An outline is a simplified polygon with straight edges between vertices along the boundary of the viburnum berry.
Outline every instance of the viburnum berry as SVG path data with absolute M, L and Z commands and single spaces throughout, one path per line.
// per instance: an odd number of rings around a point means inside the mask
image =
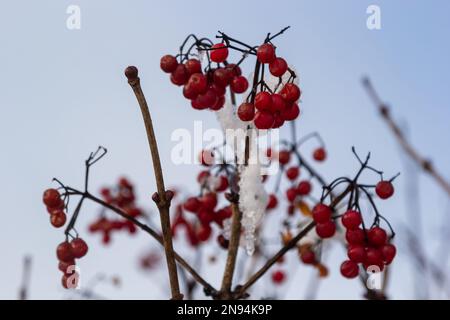
M 307 195 L 311 192 L 312 186 L 310 182 L 306 180 L 302 181 L 301 180 L 297 187 L 297 191 L 299 195 L 303 195 L 301 196 Z
M 202 207 L 208 210 L 213 210 L 216 206 L 218 202 L 217 197 L 218 196 L 214 193 L 205 193 L 200 199 L 200 201 L 202 205 Z
M 225 61 L 228 56 L 228 48 L 222 43 L 217 43 L 212 46 L 210 52 L 210 57 L 213 62 L 221 63 L 221 62 Z
M 216 94 L 218 96 L 224 96 L 226 92 L 226 91 L 225 87 L 223 87 L 214 83 L 213 82 L 210 86 L 210 89 L 214 89 L 213 90 Z
M 260 45 L 257 50 L 257 59 L 262 63 L 270 63 L 275 60 L 276 56 L 275 53 L 275 49 L 272 45 L 268 43 L 263 43 L 265 44 Z
M 254 100 L 254 105 L 256 109 L 263 111 L 270 111 L 272 106 L 272 101 L 271 94 L 265 91 L 263 91 L 258 93 L 257 93 Z
M 46 206 L 51 208 L 55 208 L 59 206 L 60 206 L 61 202 L 62 202 L 60 193 L 55 189 L 46 189 L 43 195 L 43 201 Z
M 359 274 L 359 269 L 357 263 L 354 262 L 350 260 L 345 260 L 341 265 L 340 270 L 342 275 L 347 278 L 354 278 L 358 276 Z
M 230 86 L 232 91 L 239 94 L 245 92 L 248 88 L 248 82 L 246 78 L 242 76 L 237 76 L 232 79 Z
M 234 76 L 241 76 L 242 74 L 241 68 L 237 65 L 233 63 L 228 64 L 225 68 L 230 69 L 233 73 Z
M 88 250 L 88 246 L 85 241 L 81 238 L 74 238 L 70 243 L 72 253 L 75 258 L 81 258 L 87 254 Z
M 365 234 L 363 230 L 359 228 L 353 230 L 349 229 L 347 230 L 345 235 L 347 242 L 351 245 L 356 245 L 361 244 L 361 245 L 365 243 Z
M 197 236 L 199 240 L 203 242 L 208 240 L 210 237 L 212 233 L 212 229 L 210 225 L 208 224 L 201 224 L 198 229 Z
M 243 102 L 239 107 L 237 111 L 238 117 L 243 121 L 252 121 L 255 115 L 255 109 L 253 105 L 254 104 Z
M 213 164 L 214 162 L 214 155 L 213 151 L 209 150 L 202 150 L 199 155 L 199 162 L 204 166 L 209 166 Z
M 370 244 L 374 246 L 381 246 L 385 244 L 387 240 L 387 234 L 385 230 L 379 227 L 372 227 L 368 232 L 368 239 Z
M 257 128 L 263 130 L 269 129 L 272 128 L 274 122 L 274 118 L 272 114 L 266 111 L 257 111 L 254 118 L 254 123 L 256 127 Z
M 182 93 L 183 93 L 183 95 L 186 99 L 193 100 L 198 96 L 198 92 L 194 89 L 194 86 L 188 82 L 186 85 L 184 85 Z
M 324 204 L 319 203 L 313 208 L 312 212 L 313 218 L 316 223 L 323 223 L 328 221 L 331 219 L 332 211 L 330 207 Z
M 65 223 L 67 218 L 65 213 L 61 210 L 57 210 L 53 212 L 52 212 L 50 216 L 50 221 L 52 225 L 56 228 L 58 228 L 62 227 Z
M 170 79 L 172 83 L 178 86 L 180 86 L 186 84 L 189 78 L 189 75 L 184 65 L 183 64 L 179 64 L 171 74 L 171 75 Z
M 276 77 L 280 77 L 287 71 L 288 67 L 287 63 L 286 62 L 283 58 L 277 57 L 279 58 L 275 58 L 269 65 L 269 70 L 272 75 Z
M 281 112 L 286 109 L 286 103 L 285 101 L 280 94 L 279 94 L 276 93 L 271 95 L 272 103 L 270 112 Z
M 292 216 L 295 212 L 295 206 L 292 204 L 290 204 L 287 208 L 287 212 L 289 216 Z
M 71 261 L 75 258 L 72 251 L 72 248 L 69 242 L 66 241 L 61 243 L 57 246 L 57 248 L 56 252 L 58 260 L 66 262 L 70 262 Z
M 316 161 L 320 161 L 320 162 L 325 160 L 326 158 L 326 152 L 324 148 L 323 147 L 319 147 L 313 151 L 313 157 Z
M 197 59 L 190 59 L 185 62 L 185 67 L 188 73 L 189 74 L 191 75 L 197 73 L 202 73 L 201 64 L 199 60 Z
M 197 105 L 201 108 L 205 108 L 213 106 L 216 104 L 218 97 L 214 89 L 210 88 L 204 93 L 203 94 L 199 94 L 195 100 L 194 100 Z
M 224 106 L 225 102 L 225 97 L 223 96 L 218 96 L 216 101 L 214 105 L 210 106 L 211 111 L 212 110 L 214 110 L 216 111 L 220 109 Z
M 315 228 L 317 235 L 322 238 L 328 238 L 332 237 L 335 233 L 336 229 L 336 226 L 334 222 L 330 220 L 327 221 L 322 223 L 318 223 Z
M 300 257 L 301 261 L 306 264 L 314 264 L 316 263 L 316 259 L 315 254 L 312 250 L 303 250 L 303 252 L 301 252 Z
M 267 207 L 268 210 L 276 208 L 278 204 L 278 200 L 276 196 L 274 194 L 270 194 L 269 197 Z
M 300 172 L 299 167 L 295 166 L 294 167 L 290 167 L 290 168 L 286 170 L 286 175 L 289 180 L 294 180 L 298 177 Z
M 207 85 L 207 81 L 206 76 L 200 73 L 195 73 L 190 76 L 188 83 L 189 86 L 191 86 L 195 93 L 200 94 L 204 93 L 208 88 Z
M 290 187 L 292 188 L 287 189 L 286 192 L 286 196 L 289 202 L 293 202 L 296 198 L 297 196 L 297 192 L 296 188 Z
M 207 224 L 211 223 L 214 219 L 214 212 L 212 211 L 213 209 L 206 208 L 202 206 L 198 212 L 197 215 L 198 218 L 202 224 Z
M 137 79 L 138 77 L 138 69 L 134 66 L 128 66 L 125 70 L 125 75 L 129 81 L 132 81 Z
M 301 94 L 301 92 L 299 88 L 296 84 L 292 83 L 288 83 L 284 85 L 284 86 L 280 92 L 280 93 L 284 99 L 288 102 L 295 102 L 300 98 Z
M 160 66 L 163 71 L 167 73 L 171 73 L 174 72 L 178 65 L 178 63 L 175 57 L 171 55 L 165 55 L 161 58 L 160 62 Z M 136 76 L 134 77 L 137 77 L 137 73 L 136 71 Z M 127 78 L 129 78 L 128 75 Z
M 290 160 L 290 151 L 285 150 L 281 150 L 278 154 L 278 160 L 281 165 L 286 165 Z
M 386 181 L 385 180 L 378 182 L 375 189 L 377 195 L 382 199 L 386 199 L 391 197 L 394 193 L 394 189 L 393 185 L 390 181 Z
M 380 268 L 383 264 L 383 257 L 381 252 L 379 249 L 371 247 L 368 247 L 366 251 L 366 256 L 365 265 L 369 266 L 373 265 L 380 266 Z
M 218 178 L 218 182 L 216 186 L 215 187 L 215 191 L 217 192 L 221 192 L 225 191 L 228 187 L 229 185 L 228 180 L 226 176 L 219 176 Z
M 184 202 L 183 207 L 186 210 L 190 212 L 197 212 L 201 205 L 201 202 L 196 198 L 198 197 L 190 197 Z
M 385 244 L 380 248 L 385 264 L 390 264 L 393 260 L 396 254 L 396 248 L 394 245 L 390 244 Z
M 346 229 L 357 229 L 362 222 L 362 218 L 360 213 L 358 211 L 352 210 L 347 210 L 343 215 L 341 219 L 342 223 Z
M 348 258 L 352 261 L 358 263 L 362 263 L 365 261 L 366 257 L 366 252 L 365 248 L 361 245 L 350 245 L 347 252 Z
M 279 270 L 272 272 L 272 279 L 273 283 L 277 284 L 281 284 L 285 279 L 286 277 L 284 272 L 280 270 Z
M 219 68 L 214 71 L 213 76 L 214 83 L 219 86 L 224 87 L 228 86 L 231 82 L 233 78 L 233 73 L 230 69 L 224 68 Z
M 210 172 L 206 170 L 203 171 L 202 171 L 198 174 L 197 178 L 197 182 L 202 185 L 205 183 L 210 176 Z
M 298 104 L 296 103 L 292 103 L 283 110 L 280 113 L 281 116 L 284 120 L 289 121 L 295 120 L 299 115 L 300 114 L 300 110 Z
M 280 112 L 277 112 L 273 114 L 274 118 L 274 122 L 272 126 L 272 128 L 279 128 L 283 125 L 285 121 L 281 116 L 279 113 Z

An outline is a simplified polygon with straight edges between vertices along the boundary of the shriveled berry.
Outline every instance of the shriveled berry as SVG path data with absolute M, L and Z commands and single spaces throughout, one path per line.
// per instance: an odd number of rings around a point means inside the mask
M 299 195 L 307 195 L 311 192 L 312 186 L 310 182 L 306 180 L 302 181 L 301 180 L 297 187 L 297 191 Z
M 255 109 L 253 105 L 254 104 L 243 102 L 239 107 L 237 111 L 238 117 L 243 121 L 252 121 L 255 115 Z
M 269 70 L 272 75 L 276 77 L 281 77 L 287 70 L 288 66 L 286 62 L 283 58 L 278 58 L 280 57 L 276 58 L 269 64 Z
M 222 43 L 217 43 L 212 46 L 210 52 L 210 57 L 213 62 L 221 63 L 221 62 L 225 61 L 228 56 L 228 48 Z
M 172 73 L 177 68 L 178 64 L 178 63 L 175 57 L 171 55 L 165 55 L 161 58 L 160 62 L 160 66 L 163 71 L 167 73 Z M 137 77 L 137 73 L 136 71 L 136 75 Z
M 354 278 L 358 276 L 359 274 L 359 270 L 358 265 L 354 262 L 350 260 L 346 260 L 341 264 L 340 271 L 343 276 L 347 278 Z
M 324 204 L 319 203 L 315 206 L 314 207 L 312 211 L 313 218 L 316 223 L 323 223 L 328 221 L 331 219 L 332 211 L 330 207 Z
M 272 106 L 272 101 L 271 94 L 265 91 L 263 91 L 256 94 L 254 102 L 255 108 L 262 111 L 270 111 Z
M 274 118 L 272 114 L 266 111 L 258 111 L 255 115 L 254 119 L 254 123 L 256 127 L 257 128 L 263 130 L 272 128 L 272 126 L 274 122 Z
M 232 91 L 239 94 L 245 92 L 248 88 L 248 82 L 246 78 L 242 76 L 236 76 L 238 77 L 234 77 L 231 82 L 231 86 L 230 86 Z
M 70 243 L 72 249 L 72 253 L 75 258 L 81 258 L 87 254 L 88 250 L 88 246 L 85 241 L 81 238 L 74 238 Z
M 327 221 L 322 223 L 318 223 L 315 228 L 316 230 L 317 235 L 322 238 L 328 238 L 332 237 L 335 233 L 336 229 L 336 226 L 334 222 L 330 220 Z
M 360 213 L 358 211 L 352 210 L 348 210 L 348 211 L 344 213 L 341 219 L 342 223 L 346 229 L 357 229 L 362 222 L 362 218 Z
M 275 53 L 275 49 L 272 45 L 268 43 L 263 43 L 265 44 L 260 45 L 257 50 L 257 59 L 262 63 L 270 63 L 275 60 L 276 56 Z
M 387 234 L 385 230 L 379 227 L 372 227 L 368 232 L 368 237 L 369 243 L 373 245 L 374 246 L 381 246 L 385 244 L 387 240 Z
M 391 197 L 394 193 L 394 189 L 393 185 L 390 181 L 386 181 L 384 180 L 377 183 L 375 190 L 378 196 L 382 199 L 386 199 Z
M 128 66 L 125 70 L 125 75 L 129 81 L 132 81 L 137 79 L 138 77 L 138 69 L 134 66 Z

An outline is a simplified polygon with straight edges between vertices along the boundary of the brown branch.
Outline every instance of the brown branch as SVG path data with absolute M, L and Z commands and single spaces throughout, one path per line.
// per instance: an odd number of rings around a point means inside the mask
M 159 210 L 163 237 L 163 241 L 168 270 L 171 289 L 172 299 L 176 300 L 180 300 L 184 297 L 180 292 L 177 270 L 173 247 L 169 211 L 171 199 L 166 196 L 166 192 L 158 149 L 157 143 L 149 110 L 146 100 L 140 85 L 137 68 L 133 67 L 128 67 L 125 72 L 128 79 L 128 81 L 134 92 L 141 110 L 145 126 L 150 149 L 157 188 L 157 196 L 152 197 Z
M 315 222 L 313 221 L 306 226 L 294 237 L 285 245 L 273 256 L 269 259 L 266 262 L 244 285 L 240 286 L 238 291 L 236 293 L 235 298 L 239 299 L 240 298 L 246 295 L 246 291 L 260 278 L 287 252 L 291 249 L 295 247 L 298 241 L 304 237 L 311 230 L 315 227 Z M 342 201 L 353 188 L 353 184 L 351 184 L 329 204 L 332 209 L 341 201 Z
M 131 222 L 154 238 L 157 242 L 163 245 L 164 241 L 162 236 L 156 231 L 147 225 L 141 222 L 135 218 L 129 215 L 124 211 L 117 207 L 111 205 L 105 202 L 89 193 L 83 193 L 74 189 L 70 189 L 76 194 L 81 195 L 93 201 L 106 208 L 111 210 Z M 193 278 L 200 284 L 204 287 L 206 293 L 213 295 L 218 291 L 210 284 L 199 275 L 191 265 L 187 262 L 175 251 L 173 251 L 175 260 L 188 272 L 190 273 Z
M 382 101 L 372 85 L 369 78 L 363 78 L 363 84 L 368 94 L 378 109 L 382 118 L 383 118 L 389 127 L 392 131 L 397 141 L 408 155 L 423 168 L 424 171 L 431 175 L 450 197 L 450 185 L 448 181 L 435 169 L 430 160 L 427 159 L 420 155 L 407 140 L 404 135 L 400 128 L 393 119 L 390 114 L 389 108 Z

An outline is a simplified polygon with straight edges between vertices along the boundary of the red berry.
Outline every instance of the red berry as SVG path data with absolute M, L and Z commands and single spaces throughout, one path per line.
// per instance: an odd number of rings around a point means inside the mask
M 313 158 L 317 161 L 324 161 L 326 157 L 326 152 L 324 148 L 320 147 L 320 148 L 315 149 L 313 153 Z
M 296 189 L 292 187 L 292 188 L 287 189 L 286 192 L 286 196 L 289 202 L 293 202 L 296 199 L 297 195 L 297 191 Z
M 287 121 L 291 121 L 296 119 L 299 115 L 300 114 L 300 110 L 298 104 L 296 103 L 292 103 L 292 104 L 286 107 L 280 114 L 283 119 Z
M 68 262 L 60 261 L 59 260 L 58 267 L 58 268 L 61 272 L 66 273 L 72 272 L 74 270 L 75 262 L 74 260 Z M 71 270 L 67 270 L 72 266 Z
M 72 248 L 69 242 L 66 241 L 61 243 L 57 246 L 57 248 L 56 252 L 58 260 L 66 262 L 74 261 L 72 260 L 75 258 L 72 251 Z
M 290 160 L 290 152 L 286 150 L 283 150 L 278 153 L 278 160 L 281 165 L 286 165 Z
M 394 245 L 390 244 L 386 244 L 380 248 L 383 258 L 383 259 L 386 264 L 390 264 L 393 260 L 396 254 L 396 248 Z
M 374 246 L 381 246 L 385 244 L 387 240 L 387 234 L 385 230 L 379 227 L 372 227 L 368 232 L 368 239 L 370 244 Z
M 274 118 L 274 122 L 272 126 L 272 128 L 279 128 L 283 125 L 285 121 L 280 115 L 277 111 L 276 113 L 273 114 Z
M 202 185 L 203 185 L 210 176 L 210 175 L 209 171 L 205 170 L 206 171 L 202 171 L 198 174 L 197 179 L 198 183 Z
M 362 246 L 365 242 L 365 234 L 363 230 L 359 228 L 357 229 L 353 229 L 355 230 L 348 229 L 345 236 L 347 241 L 350 245 L 356 245 L 361 244 Z
M 60 197 L 61 197 L 59 192 L 55 189 L 46 189 L 43 195 L 43 201 L 46 206 L 51 208 L 55 208 L 60 206 L 62 201 Z
M 217 43 L 219 44 L 216 44 L 211 47 L 210 55 L 211 61 L 219 63 L 225 61 L 228 56 L 228 48 L 226 48 L 225 44 L 221 43 Z
M 351 260 L 356 263 L 362 263 L 365 261 L 366 257 L 366 252 L 365 248 L 361 245 L 350 245 L 348 249 L 347 254 L 350 260 Z
M 221 96 L 225 95 L 226 90 L 225 87 L 220 86 L 214 83 L 213 82 L 210 86 L 211 89 L 213 89 L 217 96 Z
M 358 265 L 354 262 L 350 260 L 345 260 L 341 265 L 340 270 L 342 275 L 347 278 L 354 278 L 358 276 L 359 274 L 359 270 Z
M 206 92 L 207 88 L 207 81 L 206 76 L 200 73 L 194 73 L 196 74 L 192 74 L 189 79 L 188 84 L 189 85 L 191 86 L 195 93 L 200 94 Z
M 183 205 L 184 209 L 190 212 L 197 212 L 201 205 L 201 202 L 195 197 L 190 197 L 185 201 Z
M 134 66 L 128 66 L 125 70 L 125 75 L 129 81 L 132 81 L 137 79 L 138 77 L 138 69 Z
M 266 111 L 257 111 L 254 118 L 254 123 L 256 127 L 256 128 L 264 130 L 265 129 L 271 129 L 274 122 L 274 118 L 272 114 Z
M 242 72 L 240 67 L 238 65 L 234 64 L 229 64 L 224 68 L 230 69 L 232 71 L 234 76 L 241 76 Z
M 88 251 L 88 246 L 85 241 L 81 238 L 74 238 L 70 243 L 72 249 L 72 253 L 75 258 L 81 258 L 86 255 L 86 254 Z
M 276 284 L 281 284 L 285 279 L 285 273 L 282 271 L 279 270 L 272 273 L 272 281 Z
M 272 101 L 271 110 L 269 111 L 274 112 L 281 112 L 286 109 L 286 105 L 285 101 L 280 94 L 279 94 L 276 93 L 271 95 Z
M 380 266 L 380 268 L 383 264 L 383 257 L 381 251 L 375 248 L 369 247 L 371 248 L 367 248 L 366 252 L 366 256 L 365 265 L 369 266 L 373 265 Z
M 350 229 L 357 229 L 362 222 L 362 218 L 360 213 L 358 211 L 350 210 L 346 212 L 342 215 L 341 221 L 345 228 Z
M 316 223 L 323 223 L 328 221 L 331 219 L 332 211 L 330 207 L 324 204 L 319 203 L 313 208 L 312 212 L 313 218 Z
M 201 207 L 197 214 L 197 216 L 201 223 L 206 225 L 212 222 L 213 221 L 215 216 L 214 213 L 211 209 L 203 207 Z
M 192 75 L 193 74 L 198 73 L 202 73 L 201 64 L 199 60 L 197 59 L 189 59 L 189 60 L 185 62 L 185 66 L 188 73 Z
M 254 102 L 255 108 L 262 111 L 270 111 L 272 106 L 272 101 L 271 94 L 267 92 L 263 91 L 256 94 Z
M 199 162 L 204 166 L 211 166 L 213 163 L 214 165 L 214 152 L 210 150 L 202 150 L 199 155 Z
M 198 92 L 195 90 L 193 85 L 188 82 L 183 88 L 183 95 L 186 99 L 193 100 L 198 96 Z
M 199 94 L 195 100 L 195 103 L 199 105 L 201 109 L 202 108 L 207 108 L 215 105 L 217 101 L 218 98 L 217 95 L 213 89 L 209 88 L 204 94 Z
M 198 230 L 197 235 L 198 239 L 203 242 L 208 240 L 211 235 L 212 231 L 212 229 L 210 225 L 208 224 L 201 224 Z
M 318 223 L 315 228 L 316 230 L 317 235 L 322 238 L 328 238 L 332 237 L 335 233 L 336 229 L 336 226 L 334 222 L 330 220 L 327 221 L 322 223 Z
M 378 196 L 382 199 L 386 199 L 390 197 L 394 194 L 394 189 L 393 184 L 389 181 L 384 181 L 384 180 L 377 183 L 375 190 Z
M 162 57 L 160 61 L 160 66 L 163 71 L 167 73 L 172 73 L 177 68 L 178 64 L 178 63 L 175 57 L 171 55 L 166 55 Z M 137 72 L 136 75 L 137 77 Z
M 220 176 L 219 178 L 219 182 L 217 186 L 215 187 L 215 191 L 217 192 L 221 192 L 225 191 L 228 187 L 229 185 L 228 180 L 226 176 Z
M 212 110 L 214 110 L 216 111 L 220 109 L 224 106 L 225 102 L 225 97 L 223 96 L 218 96 L 217 100 L 214 105 L 210 106 L 211 111 Z
M 280 92 L 283 98 L 288 102 L 295 102 L 300 98 L 301 92 L 299 88 L 296 84 L 292 83 L 287 83 L 282 89 Z
M 56 228 L 58 228 L 62 227 L 65 223 L 67 218 L 65 213 L 61 210 L 57 210 L 53 212 L 52 212 L 50 217 L 50 221 L 52 225 Z
M 270 194 L 269 197 L 267 207 L 268 210 L 273 209 L 277 207 L 278 203 L 277 197 L 273 194 Z
M 299 195 L 307 195 L 311 192 L 312 186 L 310 182 L 305 180 L 306 181 L 301 181 L 297 187 L 297 191 Z
M 218 202 L 217 197 L 218 196 L 214 193 L 206 193 L 200 198 L 200 202 L 201 202 L 203 208 L 210 210 L 213 210 L 216 206 Z
M 276 77 L 280 77 L 287 71 L 288 67 L 287 63 L 286 62 L 283 58 L 279 58 L 279 57 L 270 62 L 269 69 L 270 73 L 274 76 Z
M 289 180 L 295 180 L 299 175 L 300 171 L 298 167 L 290 167 L 290 168 L 286 170 L 286 175 Z
M 268 43 L 263 43 L 265 44 L 260 45 L 257 50 L 257 59 L 262 63 L 270 63 L 275 60 L 276 56 L 275 53 L 275 49 L 272 45 Z
M 314 264 L 316 263 L 316 259 L 315 254 L 313 251 L 309 250 L 306 250 L 301 253 L 300 257 L 303 263 L 308 264 Z
M 171 74 L 171 75 L 170 79 L 172 83 L 178 86 L 180 86 L 186 84 L 189 78 L 189 75 L 184 65 L 183 64 L 179 64 Z
M 254 104 L 243 102 L 239 107 L 237 111 L 238 117 L 243 121 L 252 121 L 255 115 L 255 109 L 253 105 Z
M 214 83 L 219 86 L 224 87 L 228 86 L 231 82 L 233 78 L 233 74 L 231 70 L 229 69 L 223 68 L 219 68 L 215 70 L 213 76 Z
M 245 92 L 247 89 L 249 84 L 246 78 L 242 76 L 237 76 L 236 78 L 235 76 L 231 82 L 231 90 L 234 92 L 239 94 Z

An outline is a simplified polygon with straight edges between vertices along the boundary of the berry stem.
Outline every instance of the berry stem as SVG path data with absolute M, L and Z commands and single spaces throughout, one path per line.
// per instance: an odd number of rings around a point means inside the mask
M 141 110 L 145 126 L 151 154 L 155 178 L 157 186 L 158 198 L 155 202 L 158 208 L 160 215 L 161 226 L 163 235 L 163 241 L 167 263 L 172 296 L 172 300 L 181 300 L 184 296 L 180 293 L 177 269 L 173 247 L 169 213 L 170 203 L 166 196 L 166 192 L 158 148 L 151 117 L 147 103 L 141 87 L 139 77 L 128 81 L 134 92 Z

